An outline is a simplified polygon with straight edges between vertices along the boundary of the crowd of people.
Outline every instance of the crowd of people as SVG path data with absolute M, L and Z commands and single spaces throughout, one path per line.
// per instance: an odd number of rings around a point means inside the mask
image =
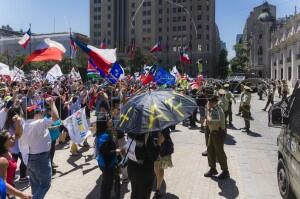
M 66 144 L 70 139 L 67 128 L 63 124 L 63 120 L 84 107 L 88 120 L 93 114 L 96 114 L 95 147 L 95 158 L 102 173 L 101 198 L 106 199 L 110 197 L 116 176 L 121 177 L 123 183 L 131 182 L 131 199 L 150 198 L 153 184 L 156 179 L 155 198 L 160 198 L 165 194 L 160 190 L 164 179 L 164 173 L 166 169 L 173 167 L 172 158 L 174 151 L 174 145 L 170 133 L 177 127 L 171 126 L 158 132 L 143 134 L 132 134 L 118 130 L 117 126 L 120 119 L 120 108 L 131 97 L 144 91 L 144 87 L 139 82 L 132 78 L 120 81 L 114 86 L 96 81 L 91 81 L 84 83 L 80 80 L 75 80 L 68 77 L 52 83 L 45 80 L 36 81 L 9 82 L 1 80 L 0 91 L 1 106 L 0 115 L 0 191 L 5 190 L 9 198 L 19 197 L 25 199 L 33 198 L 38 199 L 43 199 L 50 188 L 52 175 L 56 174 L 56 168 L 60 166 L 54 162 L 56 144 Z M 222 173 L 217 177 L 221 180 L 230 177 L 224 145 L 227 129 L 233 127 L 232 114 L 232 105 L 236 103 L 235 97 L 230 91 L 228 83 L 209 83 L 203 80 L 200 86 L 195 88 L 189 87 L 183 87 L 179 84 L 173 87 L 178 92 L 191 96 L 196 102 L 199 107 L 196 112 L 182 123 L 193 129 L 197 128 L 196 122 L 200 123 L 200 131 L 204 132 L 207 149 L 202 155 L 207 156 L 209 169 L 203 176 L 208 177 L 217 175 L 216 162 L 220 162 Z M 239 114 L 244 118 L 245 124 L 244 131 L 250 133 L 251 110 L 251 88 L 246 84 L 241 86 L 242 90 L 240 97 Z M 16 180 L 23 182 L 30 182 L 31 194 L 24 193 L 16 189 L 14 184 Z M 70 140 L 70 155 L 78 155 L 78 147 L 90 147 L 85 139 L 83 146 Z M 265 111 L 273 101 L 276 85 L 270 84 L 267 94 L 268 98 Z M 288 95 L 285 81 L 281 87 L 277 86 L 279 94 L 284 98 Z M 18 159 L 20 161 L 19 168 L 20 176 L 18 180 L 16 173 Z M 145 89 L 156 89 L 156 85 L 152 84 Z M 199 111 L 200 119 L 196 119 Z M 1 190 L 1 186 L 6 188 Z

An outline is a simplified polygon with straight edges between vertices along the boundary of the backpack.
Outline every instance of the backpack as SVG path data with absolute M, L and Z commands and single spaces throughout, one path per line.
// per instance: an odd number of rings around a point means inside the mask
M 106 165 L 103 155 L 103 154 L 100 153 L 101 149 L 101 148 L 105 148 L 109 147 L 109 143 L 113 141 L 112 138 L 112 136 L 105 132 L 98 137 L 97 136 L 96 145 L 96 158 L 99 167 L 107 167 L 107 166 L 111 168 L 115 166 L 117 163 L 117 157 L 118 156 L 114 155 L 110 164 L 111 165 Z

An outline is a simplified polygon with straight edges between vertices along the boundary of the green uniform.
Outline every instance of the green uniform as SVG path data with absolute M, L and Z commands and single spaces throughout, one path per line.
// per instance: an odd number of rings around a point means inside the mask
M 227 100 L 226 96 L 227 95 L 223 96 L 220 98 L 218 103 L 221 108 L 223 109 L 225 116 L 225 125 L 227 120 L 228 115 L 229 103 L 228 98 Z
M 229 103 L 228 106 L 228 115 L 227 115 L 229 118 L 229 124 L 232 124 L 232 102 L 233 100 L 235 104 L 236 102 L 234 95 L 230 92 L 231 91 L 226 90 L 226 95 L 225 95 Z M 227 122 L 227 118 L 226 116 L 226 120 Z
M 207 111 L 207 123 L 209 134 L 207 150 L 208 156 L 208 161 L 210 168 L 215 169 L 216 167 L 216 160 L 218 160 L 223 171 L 228 171 L 227 161 L 227 157 L 224 150 L 224 143 L 226 136 L 225 115 L 222 109 L 219 105 L 216 105 L 215 107 L 210 110 Z
M 251 114 L 250 110 L 251 106 L 250 108 L 251 98 L 251 93 L 247 91 L 245 91 L 243 96 L 241 100 L 241 103 L 242 115 L 244 119 L 245 123 L 245 127 L 248 131 L 250 128 L 250 124 Z

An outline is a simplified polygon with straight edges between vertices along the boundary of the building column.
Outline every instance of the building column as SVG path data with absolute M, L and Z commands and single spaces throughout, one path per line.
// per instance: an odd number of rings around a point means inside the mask
M 277 70 L 276 74 L 277 72 L 276 76 L 276 80 L 280 80 L 280 50 L 278 55 L 278 53 L 276 53 L 276 72 Z
M 287 58 L 286 55 L 286 50 L 283 50 L 283 66 L 282 64 L 283 70 L 283 80 L 287 80 L 287 71 L 286 58 Z
M 296 62 L 297 48 L 296 49 L 297 45 L 293 45 L 291 51 L 292 49 L 291 58 L 291 68 L 292 72 L 291 81 L 292 86 L 294 86 L 297 80 L 297 66 Z

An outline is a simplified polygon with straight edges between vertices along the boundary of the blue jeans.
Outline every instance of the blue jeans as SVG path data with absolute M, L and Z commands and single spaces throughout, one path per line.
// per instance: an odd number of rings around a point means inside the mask
M 50 153 L 48 152 L 43 152 L 45 153 L 37 154 L 30 154 L 29 156 L 27 168 L 28 168 L 28 173 L 30 177 L 31 191 L 32 191 L 33 199 L 43 199 L 45 196 L 50 187 L 51 183 L 51 179 L 52 175 L 50 159 Z

